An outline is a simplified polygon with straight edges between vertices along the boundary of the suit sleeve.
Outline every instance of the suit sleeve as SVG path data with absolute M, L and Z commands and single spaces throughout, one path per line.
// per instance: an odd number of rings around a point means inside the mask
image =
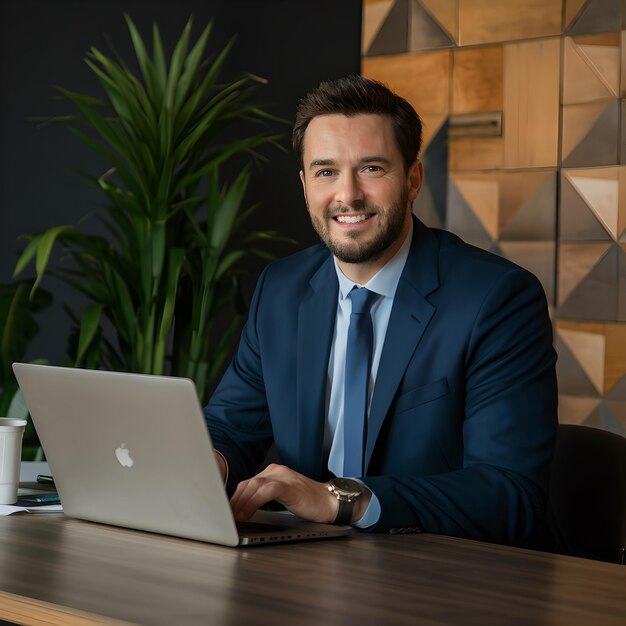
M 267 272 L 267 268 L 262 273 L 257 283 L 250 307 L 249 317 L 243 329 L 238 349 L 229 367 L 204 410 L 206 422 L 215 448 L 224 455 L 228 463 L 229 471 L 227 490 L 229 494 L 233 494 L 238 483 L 254 474 L 264 460 L 272 440 L 272 430 L 264 384 L 257 332 L 257 314 Z
M 378 496 L 382 511 L 379 522 L 369 530 L 384 532 L 399 528 L 420 528 L 425 531 L 508 543 L 521 542 L 532 534 L 543 512 L 549 469 L 555 442 L 557 423 L 556 355 L 552 346 L 552 329 L 542 288 L 535 277 L 522 269 L 512 269 L 499 279 L 484 298 L 472 325 L 465 355 L 465 415 L 459 416 L 463 437 L 463 466 L 456 470 L 426 477 L 396 476 L 364 477 L 363 482 Z

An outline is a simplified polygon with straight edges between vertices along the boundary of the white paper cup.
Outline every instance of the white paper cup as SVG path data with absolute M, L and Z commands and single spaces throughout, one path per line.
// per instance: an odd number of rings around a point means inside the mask
M 27 421 L 24 419 L 0 418 L 0 504 L 14 504 L 17 500 L 17 495 L 20 471 L 21 453 L 23 435 Z

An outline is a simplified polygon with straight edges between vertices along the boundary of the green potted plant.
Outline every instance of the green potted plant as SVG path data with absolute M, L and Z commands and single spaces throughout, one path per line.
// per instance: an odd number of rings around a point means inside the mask
M 229 82 L 219 82 L 220 71 L 233 41 L 216 55 L 205 59 L 210 23 L 192 46 L 190 19 L 167 62 L 158 27 L 154 25 L 151 56 L 131 19 L 126 18 L 139 68 L 137 75 L 120 57 L 109 57 L 92 47 L 85 61 L 100 81 L 106 97 L 98 98 L 61 89 L 61 94 L 73 103 L 79 112 L 59 119 L 107 161 L 107 170 L 89 179 L 106 195 L 107 203 L 99 217 L 106 227 L 107 236 L 89 234 L 72 225 L 60 225 L 32 236 L 15 267 L 18 275 L 34 258 L 37 277 L 35 291 L 45 271 L 50 271 L 88 297 L 90 304 L 80 316 L 71 312 L 76 328 L 71 357 L 75 365 L 156 374 L 169 373 L 194 379 L 202 402 L 230 350 L 232 339 L 246 308 L 239 296 L 240 273 L 237 263 L 247 253 L 266 255 L 265 243 L 281 239 L 273 232 L 246 232 L 244 226 L 254 207 L 242 208 L 250 176 L 250 161 L 263 159 L 257 149 L 267 144 L 278 145 L 279 136 L 269 131 L 267 123 L 276 120 L 251 102 L 252 91 L 264 81 L 249 74 Z M 250 157 L 233 181 L 224 181 L 219 168 L 233 157 Z M 74 263 L 70 266 L 49 263 L 52 248 L 58 243 Z M 225 129 L 255 124 L 256 133 L 233 139 L 224 139 Z M 219 316 L 226 320 L 225 328 L 216 329 L 215 320 Z
M 29 342 L 39 333 L 39 326 L 34 315 L 48 307 L 52 301 L 51 293 L 39 289 L 31 299 L 30 294 L 34 281 L 18 281 L 13 283 L 0 285 L 0 416 L 16 418 L 28 418 L 28 413 L 12 369 L 13 362 L 25 360 Z M 39 460 L 42 456 L 41 448 L 31 421 L 29 419 L 23 438 L 22 456 L 23 460 Z

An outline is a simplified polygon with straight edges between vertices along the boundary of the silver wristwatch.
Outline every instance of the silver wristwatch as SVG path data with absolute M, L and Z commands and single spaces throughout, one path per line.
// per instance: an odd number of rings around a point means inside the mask
M 363 488 L 360 483 L 352 479 L 336 477 L 327 482 L 327 489 L 339 502 L 339 507 L 337 515 L 335 519 L 332 523 L 338 525 L 350 525 L 356 501 L 363 493 Z

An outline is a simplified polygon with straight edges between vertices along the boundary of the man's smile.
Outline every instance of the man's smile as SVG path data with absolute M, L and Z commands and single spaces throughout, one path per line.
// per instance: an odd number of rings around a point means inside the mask
M 344 224 L 353 224 L 365 221 L 371 218 L 375 214 L 371 213 L 363 213 L 356 215 L 351 215 L 341 214 L 334 217 L 333 219 L 338 222 Z

